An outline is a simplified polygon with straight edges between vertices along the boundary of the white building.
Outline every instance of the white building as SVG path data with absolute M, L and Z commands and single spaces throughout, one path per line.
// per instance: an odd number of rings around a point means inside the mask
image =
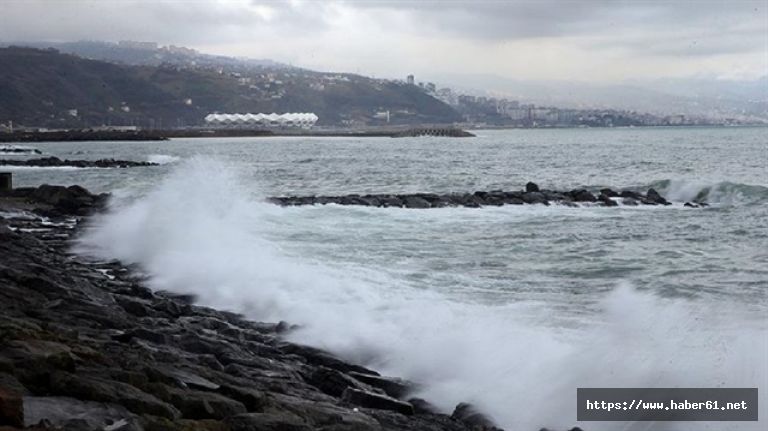
M 290 128 L 294 127 L 305 128 L 310 128 L 317 122 L 318 118 L 314 113 L 292 113 L 278 114 L 274 113 L 268 114 L 250 114 L 217 114 L 210 114 L 205 117 L 205 123 L 210 126 L 223 127 L 269 127 Z

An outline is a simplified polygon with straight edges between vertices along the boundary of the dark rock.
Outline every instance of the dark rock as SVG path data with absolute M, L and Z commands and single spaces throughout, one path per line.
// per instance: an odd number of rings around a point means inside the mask
M 626 190 L 619 192 L 619 196 L 623 198 L 630 198 L 636 200 L 640 200 L 642 197 L 642 195 L 636 192 Z
M 528 193 L 535 192 L 539 192 L 540 190 L 538 185 L 532 182 L 528 182 L 525 187 L 526 192 Z
M 439 409 L 437 407 L 425 400 L 420 398 L 411 398 L 406 401 L 414 407 L 415 414 L 435 414 L 439 413 Z
M 377 375 L 373 375 L 352 371 L 347 374 L 355 379 L 374 387 L 382 390 L 387 394 L 393 397 L 401 399 L 405 397 L 409 393 L 415 391 L 415 385 L 412 383 L 399 378 L 387 377 Z
M 383 207 L 402 207 L 403 203 L 401 199 L 395 196 L 386 196 L 379 198 L 379 205 Z
M 118 304 L 128 313 L 135 316 L 140 317 L 144 317 L 149 316 L 155 314 L 147 303 L 140 301 L 119 296 L 115 298 Z
M 268 400 L 264 392 L 255 389 L 240 387 L 235 385 L 225 384 L 217 390 L 224 395 L 240 402 L 245 406 L 248 412 L 256 412 L 263 411 L 268 404 Z
M 30 426 L 45 421 L 55 427 L 60 427 L 66 429 L 72 429 L 73 425 L 72 420 L 76 418 L 83 422 L 83 429 L 92 430 L 139 431 L 143 429 L 137 416 L 123 407 L 118 405 L 87 401 L 64 397 L 24 397 L 25 425 Z
M 611 199 L 611 197 L 604 193 L 601 193 L 599 197 L 598 198 L 599 201 L 603 203 L 604 206 L 609 207 L 617 207 L 618 203 Z
M 367 389 L 362 386 L 358 380 L 350 376 L 333 369 L 321 366 L 312 370 L 309 374 L 306 379 L 308 383 L 316 387 L 325 393 L 337 397 L 341 397 L 345 390 L 350 387 L 362 390 Z
M 280 348 L 283 352 L 296 354 L 304 358 L 310 364 L 318 366 L 323 366 L 337 370 L 346 373 L 353 371 L 369 374 L 379 375 L 374 371 L 361 366 L 347 363 L 340 360 L 334 357 L 322 350 L 307 346 L 289 343 L 280 344 Z
M 119 160 L 110 159 L 90 160 L 63 160 L 56 157 L 47 157 L 45 158 L 22 160 L 0 160 L 0 165 L 13 166 L 48 167 L 59 167 L 66 166 L 70 167 L 91 168 L 95 167 L 100 168 L 120 168 L 135 167 L 158 166 L 156 163 Z
M 648 200 L 657 204 L 665 205 L 670 204 L 654 189 L 652 188 L 647 191 L 646 197 Z
M 622 204 L 629 206 L 638 206 L 639 204 L 637 200 L 633 198 L 629 197 L 627 197 L 622 199 Z
M 579 202 L 596 202 L 597 198 L 591 193 L 586 190 L 582 189 L 578 189 L 570 192 L 569 193 L 574 201 Z
M 495 429 L 496 425 L 492 420 L 482 413 L 479 412 L 473 405 L 466 403 L 459 403 L 450 417 L 463 423 L 473 430 L 478 429 L 482 430 L 489 429 Z
M 699 205 L 690 202 L 687 202 L 683 205 L 686 207 L 695 208 L 699 208 Z
M 548 203 L 544 194 L 540 192 L 528 192 L 523 195 L 523 202 L 530 204 L 544 204 Z
M 167 344 L 168 338 L 166 335 L 158 332 L 143 328 L 138 328 L 121 333 L 112 337 L 118 342 L 128 342 L 135 338 L 145 340 L 157 344 Z
M 426 200 L 422 198 L 414 196 L 409 196 L 404 199 L 404 206 L 407 208 L 430 208 L 431 204 Z
M 77 376 L 72 374 L 58 372 L 52 374 L 50 380 L 50 386 L 52 393 L 71 397 L 86 400 L 119 404 L 131 411 L 138 414 L 150 414 L 176 420 L 180 417 L 180 413 L 177 409 L 153 396 L 127 384 L 94 377 Z
M 2 387 L 0 387 L 0 425 L 6 425 L 19 428 L 24 427 L 24 408 L 21 394 Z
M 406 415 L 410 415 L 414 414 L 414 407 L 410 404 L 385 395 L 374 393 L 352 388 L 347 388 L 342 395 L 342 399 L 347 402 L 364 407 L 376 409 L 380 409 L 394 411 Z
M 604 188 L 600 190 L 600 194 L 603 195 L 607 196 L 611 198 L 620 196 L 619 193 L 618 193 L 613 190 L 609 188 Z
M 227 418 L 225 422 L 231 431 L 312 431 L 311 427 L 307 425 L 303 419 L 295 414 L 286 411 L 281 412 L 259 413 L 251 413 L 238 415 Z
M 247 412 L 246 407 L 241 403 L 216 393 L 175 389 L 171 389 L 168 401 L 176 407 L 180 411 L 184 418 L 193 419 L 222 419 Z

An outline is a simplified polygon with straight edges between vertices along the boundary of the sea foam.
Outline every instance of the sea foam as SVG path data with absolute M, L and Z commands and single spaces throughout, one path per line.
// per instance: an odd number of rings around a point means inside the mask
M 493 306 L 458 301 L 427 289 L 416 289 L 393 276 L 364 267 L 328 265 L 319 260 L 299 257 L 284 251 L 269 234 L 280 217 L 290 217 L 290 210 L 264 203 L 245 186 L 232 166 L 198 157 L 183 162 L 151 192 L 137 199 L 114 202 L 108 214 L 98 217 L 79 242 L 78 251 L 101 258 L 118 258 L 127 263 L 138 263 L 149 275 L 151 288 L 196 294 L 205 305 L 241 312 L 256 320 L 285 320 L 303 327 L 291 335 L 292 340 L 328 349 L 341 356 L 420 383 L 419 395 L 449 412 L 458 401 L 474 402 L 508 430 L 574 427 L 576 387 L 767 387 L 768 339 L 764 315 L 752 316 L 734 303 L 715 303 L 693 299 L 665 299 L 622 283 L 604 297 L 582 324 L 564 328 L 552 324 L 552 310 L 530 301 Z M 636 424 L 590 423 L 577 425 L 590 430 L 691 430 L 691 423 Z M 729 423 L 728 429 L 763 429 L 758 423 Z M 766 418 L 768 401 L 761 390 L 761 416 Z M 696 429 L 723 429 L 719 424 L 701 423 Z

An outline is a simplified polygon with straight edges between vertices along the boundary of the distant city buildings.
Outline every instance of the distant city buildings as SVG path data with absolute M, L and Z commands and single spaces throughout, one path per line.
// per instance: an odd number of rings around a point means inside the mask
M 122 48 L 136 49 L 145 50 L 158 50 L 158 43 L 154 42 L 142 42 L 123 40 L 118 42 L 118 46 Z

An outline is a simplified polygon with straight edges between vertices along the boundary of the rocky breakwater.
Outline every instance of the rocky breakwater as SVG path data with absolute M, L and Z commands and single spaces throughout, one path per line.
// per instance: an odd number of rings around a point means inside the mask
M 652 187 L 645 194 L 628 190 L 618 191 L 608 188 L 601 189 L 597 194 L 585 189 L 576 189 L 568 191 L 558 191 L 542 189 L 535 183 L 529 181 L 524 190 L 514 191 L 493 190 L 470 193 L 437 194 L 431 193 L 395 194 L 369 194 L 363 195 L 355 194 L 335 196 L 302 196 L 272 197 L 267 200 L 273 203 L 284 206 L 336 204 L 341 205 L 356 205 L 377 207 L 426 208 L 457 207 L 472 207 L 533 204 L 559 204 L 571 206 L 579 206 L 584 203 L 607 207 L 649 205 L 672 205 Z M 683 205 L 690 207 L 708 206 L 705 202 L 687 202 Z
M 116 261 L 92 262 L 67 251 L 84 215 L 104 204 L 105 195 L 94 195 L 79 187 L 41 186 L 0 195 L 0 411 L 0 428 L 50 429 L 115 431 L 122 430 L 300 431 L 385 430 L 431 430 L 480 431 L 497 429 L 491 420 L 469 404 L 459 404 L 451 415 L 440 413 L 425 400 L 412 397 L 418 385 L 404 380 L 379 375 L 376 371 L 339 359 L 322 350 L 285 341 L 295 328 L 286 323 L 258 323 L 233 313 L 195 305 L 193 297 L 149 290 L 135 272 Z
M 37 167 L 66 167 L 89 168 L 120 168 L 137 167 L 158 166 L 158 164 L 149 162 L 139 161 L 133 161 L 109 159 L 89 160 L 65 160 L 55 157 L 42 158 L 23 160 L 16 160 L 0 159 L 0 166 L 14 166 Z

